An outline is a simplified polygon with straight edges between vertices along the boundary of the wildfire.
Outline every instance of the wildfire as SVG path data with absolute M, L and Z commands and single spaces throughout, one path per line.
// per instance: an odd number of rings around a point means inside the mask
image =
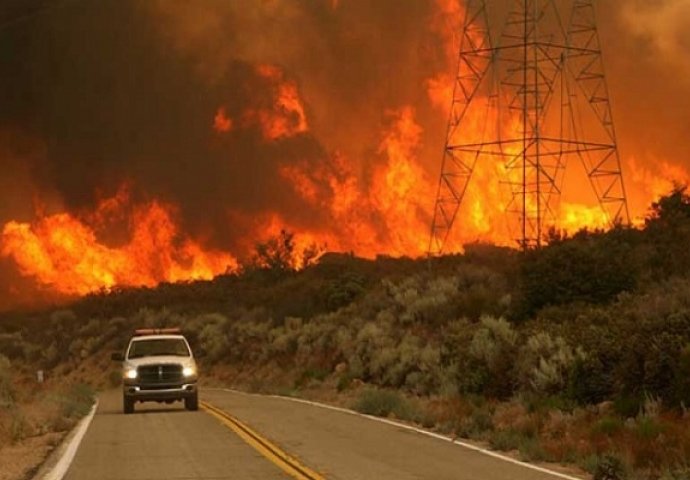
M 286 78 L 283 70 L 275 65 L 259 65 L 256 69 L 257 73 L 263 80 L 271 85 L 273 101 L 269 107 L 246 111 L 244 117 L 246 123 L 258 123 L 265 139 L 274 140 L 289 137 L 308 131 L 308 126 L 304 107 L 295 82 Z
M 178 225 L 174 221 L 173 208 L 157 200 L 133 206 L 129 223 L 130 237 L 127 243 L 118 247 L 109 246 L 97 236 L 96 229 L 119 216 L 128 205 L 126 188 L 117 195 L 103 201 L 90 216 L 91 223 L 66 212 L 42 217 L 32 223 L 9 222 L 4 226 L 0 240 L 0 254 L 13 259 L 23 275 L 35 278 L 38 283 L 61 293 L 83 295 L 91 292 L 116 286 L 152 286 L 165 281 L 173 282 L 197 279 L 209 279 L 214 276 L 237 268 L 237 262 L 231 254 L 204 249 L 200 244 L 180 233 Z
M 509 218 L 511 191 L 505 184 L 521 182 L 521 171 L 506 169 L 505 160 L 499 157 L 482 156 L 478 159 L 455 225 L 455 235 L 448 247 L 452 250 L 460 250 L 463 243 L 474 240 L 482 240 L 514 247 L 519 236 Z M 450 113 L 458 58 L 459 40 L 457 36 L 462 28 L 464 10 L 460 0 L 436 0 L 435 12 L 430 21 L 430 27 L 444 43 L 445 65 L 441 71 L 426 80 L 426 93 L 430 104 L 446 118 Z M 564 189 L 577 198 L 584 197 L 585 189 L 591 204 L 573 199 L 562 199 L 553 212 L 553 217 L 545 228 L 554 227 L 571 233 L 583 228 L 596 229 L 606 228 L 611 225 L 608 216 L 597 204 L 596 197 L 588 181 L 584 177 L 573 181 L 572 176 L 566 175 Z M 629 203 L 637 203 L 635 211 L 639 211 L 661 195 L 670 191 L 674 184 L 673 179 L 685 181 L 690 177 L 683 168 L 672 166 L 666 162 L 654 162 L 659 167 L 653 172 L 642 168 L 631 158 L 623 162 L 626 175 L 628 199 Z M 463 138 L 463 143 L 480 143 L 486 139 L 487 126 L 495 125 L 503 138 L 519 138 L 522 129 L 520 120 L 515 118 L 504 125 L 498 125 L 496 107 L 488 98 L 480 99 L 472 104 L 463 119 L 462 129 L 456 133 Z M 534 199 L 527 198 L 526 212 L 537 210 Z M 580 165 L 568 165 L 569 174 Z M 503 99 L 503 105 L 508 104 L 509 99 Z M 519 157 L 519 151 L 509 153 Z M 640 223 L 639 217 L 633 222 Z
M 222 133 L 228 132 L 232 129 L 233 125 L 232 119 L 228 117 L 224 107 L 220 107 L 217 112 L 214 118 L 213 127 L 217 132 Z
M 428 215 L 424 210 L 433 189 L 417 157 L 422 128 L 414 120 L 414 111 L 410 106 L 389 113 L 390 125 L 382 136 L 378 152 L 386 161 L 379 162 L 368 180 L 364 181 L 355 174 L 346 158 L 335 154 L 330 163 L 315 169 L 306 164 L 282 168 L 281 173 L 305 202 L 328 212 L 332 222 L 325 226 L 324 232 L 304 233 L 322 244 L 327 244 L 329 250 L 353 251 L 360 255 L 371 257 L 382 254 L 419 256 L 423 254 L 428 244 Z
M 309 131 L 305 108 L 295 81 L 287 78 L 285 72 L 278 66 L 267 64 L 256 65 L 255 71 L 260 81 L 266 85 L 270 93 L 268 104 L 249 108 L 242 113 L 241 126 L 245 128 L 258 127 L 266 141 L 274 141 L 291 137 Z M 213 129 L 221 134 L 232 130 L 235 124 L 234 120 L 228 116 L 225 108 L 221 106 L 217 110 L 213 120 Z
M 204 242 L 185 233 L 177 218 L 177 206 L 158 199 L 134 203 L 129 185 L 123 185 L 115 195 L 102 199 L 91 212 L 45 214 L 39 207 L 34 222 L 9 221 L 0 229 L 0 255 L 13 260 L 22 275 L 33 278 L 40 286 L 66 294 L 80 295 L 117 286 L 153 286 L 159 283 L 211 278 L 239 268 L 237 258 L 248 257 L 256 243 L 280 235 L 284 230 L 294 233 L 293 265 L 300 269 L 313 249 L 351 252 L 371 259 L 379 254 L 416 257 L 426 254 L 441 157 L 426 159 L 429 115 L 445 121 L 450 112 L 459 47 L 458 35 L 464 15 L 461 0 L 436 0 L 429 27 L 443 44 L 441 65 L 426 75 L 426 94 L 412 104 L 403 100 L 380 112 L 385 126 L 368 139 L 353 139 L 353 143 L 370 141 L 355 154 L 336 151 L 320 154 L 332 147 L 319 141 L 319 157 L 300 157 L 298 148 L 285 158 L 271 159 L 281 179 L 289 186 L 291 206 L 317 215 L 289 212 L 281 205 L 269 206 L 260 211 L 240 211 L 233 205 L 218 205 L 243 238 L 233 239 L 233 252 L 205 248 Z M 258 63 L 250 68 L 247 102 L 239 109 L 225 99 L 202 120 L 210 133 L 220 135 L 232 132 L 223 144 L 231 145 L 235 138 L 249 132 L 250 140 L 279 153 L 282 142 L 300 136 L 309 139 L 319 119 L 312 118 L 295 73 L 273 64 Z M 459 252 L 465 243 L 479 241 L 516 246 L 517 232 L 512 231 L 507 216 L 510 194 L 504 186 L 517 172 L 511 170 L 499 158 L 478 160 L 454 227 L 454 236 L 446 249 Z M 628 197 L 635 199 L 637 213 L 673 187 L 673 179 L 689 179 L 687 170 L 659 160 L 654 171 L 631 159 L 625 162 Z M 603 228 L 609 224 L 605 214 L 596 204 L 577 199 L 561 202 L 555 213 L 555 227 L 572 232 L 584 227 Z M 484 116 L 468 111 L 460 134 L 468 141 L 483 139 L 488 125 L 498 125 L 499 116 L 489 108 Z M 519 137 L 520 121 L 498 126 L 510 137 Z M 567 182 L 573 190 L 590 188 L 582 182 Z M 334 16 L 341 7 L 338 0 L 329 0 Z

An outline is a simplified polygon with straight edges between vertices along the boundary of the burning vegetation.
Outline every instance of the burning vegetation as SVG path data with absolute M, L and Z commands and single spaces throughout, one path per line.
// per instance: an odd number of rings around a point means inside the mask
M 16 70 L 18 80 L 0 79 L 0 88 L 30 102 L 13 101 L 0 120 L 0 126 L 29 138 L 30 148 L 3 134 L 0 155 L 14 184 L 4 192 L 8 206 L 0 210 L 2 268 L 28 279 L 27 288 L 78 296 L 116 286 L 152 286 L 159 283 L 204 279 L 235 271 L 253 255 L 256 244 L 278 237 L 282 231 L 294 232 L 294 266 L 302 266 L 305 251 L 342 251 L 373 259 L 378 254 L 419 257 L 427 252 L 444 133 L 452 97 L 463 5 L 460 0 L 394 2 L 322 1 L 305 6 L 276 0 L 267 2 L 206 3 L 192 7 L 181 1 L 106 3 L 101 11 L 64 9 L 29 24 L 29 43 L 20 29 L 9 32 L 19 55 L 33 59 L 38 71 L 29 71 L 6 58 L 0 68 Z M 509 175 L 503 164 L 478 164 L 466 195 L 449 251 L 460 251 L 464 244 L 478 241 L 516 247 L 506 216 L 507 200 L 502 187 Z M 688 178 L 686 168 L 661 149 L 652 162 L 646 149 L 622 154 L 633 217 L 642 218 L 652 200 Z M 609 225 L 584 179 L 567 173 L 556 227 L 571 232 Z M 481 138 L 486 127 L 478 116 L 461 133 L 466 139 Z M 11 305 L 16 275 L 1 275 L 0 293 Z M 62 30 L 49 50 L 37 52 L 31 45 L 53 36 L 58 25 Z M 637 143 L 624 124 L 622 142 Z M 57 72 L 40 65 L 60 64 Z M 520 127 L 512 124 L 500 127 L 509 131 Z

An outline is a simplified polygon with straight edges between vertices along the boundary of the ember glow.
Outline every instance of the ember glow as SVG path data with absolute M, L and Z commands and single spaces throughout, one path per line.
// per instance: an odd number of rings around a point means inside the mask
M 215 117 L 214 115 L 213 127 L 217 132 L 222 133 L 228 132 L 232 129 L 233 123 L 231 119 L 227 115 L 224 107 L 220 107 L 217 111 Z
M 143 285 L 208 278 L 237 269 L 241 262 L 252 258 L 256 245 L 286 230 L 295 234 L 295 266 L 302 267 L 304 250 L 345 251 L 370 258 L 380 254 L 417 257 L 426 254 L 457 60 L 464 9 L 461 0 L 361 0 L 190 2 L 180 0 L 124 1 L 82 16 L 64 8 L 8 34 L 21 51 L 0 63 L 0 91 L 9 95 L 0 114 L 0 155 L 6 178 L 0 190 L 0 266 L 31 280 L 37 290 L 79 295 L 120 285 Z M 635 5 L 621 10 L 601 3 L 604 60 L 614 57 L 608 75 L 631 214 L 639 222 L 653 201 L 687 179 L 690 151 L 684 126 L 690 124 L 690 110 L 677 98 L 690 98 L 682 66 L 659 61 L 669 42 L 654 42 L 658 55 L 647 58 L 634 48 L 639 35 L 666 30 L 649 27 L 642 32 L 636 14 L 646 10 Z M 479 162 L 460 209 L 448 251 L 461 251 L 465 243 L 480 241 L 516 247 L 516 236 L 505 213 L 509 197 L 505 184 L 510 174 L 501 163 Z M 608 224 L 579 165 L 567 166 L 556 227 L 572 232 L 582 228 L 602 228 Z M 484 137 L 487 119 L 471 114 L 461 134 L 468 140 Z M 17 290 L 0 272 L 0 302 Z M 14 133 L 18 130 L 32 146 L 16 145 Z M 514 137 L 520 122 L 500 127 Z M 51 87 L 38 95 L 35 89 L 49 79 Z M 53 65 L 72 65 L 57 77 Z M 55 47 L 44 52 L 34 46 L 49 42 Z M 673 100 L 663 96 L 673 88 L 678 91 Z M 31 214 L 32 201 L 41 206 Z M 653 87 L 663 77 L 663 88 Z

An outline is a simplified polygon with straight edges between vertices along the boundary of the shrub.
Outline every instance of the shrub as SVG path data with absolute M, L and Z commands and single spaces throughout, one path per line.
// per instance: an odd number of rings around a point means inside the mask
M 624 480 L 628 478 L 627 468 L 622 460 L 614 454 L 607 454 L 597 460 L 593 473 L 593 480 Z
M 500 398 L 508 398 L 513 392 L 515 387 L 514 360 L 516 355 L 518 336 L 510 324 L 504 319 L 485 316 L 481 320 L 481 326 L 474 332 L 469 347 L 469 361 L 463 366 L 465 372 L 473 372 L 472 376 L 467 378 L 471 383 L 463 384 L 464 390 L 477 393 L 483 393 L 489 396 Z
M 643 440 L 654 440 L 665 430 L 664 425 L 657 419 L 652 417 L 642 416 L 637 419 L 635 431 L 638 437 Z
M 365 414 L 383 417 L 389 417 L 391 414 L 400 419 L 409 419 L 413 418 L 412 407 L 407 400 L 398 393 L 393 391 L 368 388 L 362 392 L 353 407 L 354 410 Z
M 456 317 L 461 315 L 474 321 L 478 320 L 484 315 L 502 316 L 507 313 L 512 299 L 505 277 L 497 272 L 482 265 L 468 264 L 459 266 L 456 272 L 457 286 L 458 291 L 451 302 Z
M 65 395 L 59 398 L 61 406 L 61 413 L 64 417 L 77 419 L 84 416 L 89 413 L 94 401 L 95 395 L 93 388 L 88 385 L 79 383 L 71 386 L 68 390 Z
M 342 392 L 350 388 L 351 385 L 354 378 L 351 372 L 349 370 L 339 375 L 337 383 L 336 388 L 338 392 Z
M 614 401 L 614 409 L 617 413 L 625 418 L 633 418 L 637 416 L 640 412 L 642 407 L 642 400 L 636 396 L 631 396 L 624 395 L 617 397 Z
M 660 480 L 690 480 L 690 468 L 686 467 L 677 467 L 672 469 L 664 471 L 661 475 Z
M 201 350 L 200 354 L 207 357 L 210 362 L 216 362 L 229 355 L 230 343 L 228 338 L 227 331 L 230 327 L 227 317 L 220 314 L 203 315 L 203 325 L 198 335 L 199 345 Z
M 301 387 L 307 384 L 311 381 L 321 382 L 329 375 L 329 371 L 321 368 L 315 367 L 309 367 L 304 369 L 295 381 L 295 388 Z
M 438 349 L 425 344 L 423 339 L 407 332 L 397 345 L 390 345 L 373 350 L 370 354 L 370 371 L 372 378 L 384 385 L 394 387 L 405 387 L 418 394 L 428 393 L 436 388 L 438 384 L 438 374 L 440 367 L 440 354 Z
M 524 461 L 550 461 L 552 459 L 544 449 L 541 444 L 538 438 L 527 436 L 522 436 L 520 440 L 518 447 L 521 459 Z
M 338 278 L 330 282 L 326 289 L 326 305 L 331 312 L 350 304 L 365 291 L 364 287 L 365 281 L 362 276 L 352 273 L 345 273 Z
M 614 435 L 622 430 L 624 426 L 623 422 L 620 418 L 616 417 L 606 416 L 596 422 L 592 428 L 592 432 L 605 435 L 610 437 Z
M 29 436 L 30 432 L 30 425 L 21 409 L 20 409 L 15 406 L 9 409 L 10 417 L 10 435 L 12 442 L 17 442 Z
M 409 325 L 421 322 L 439 322 L 455 316 L 452 300 L 458 296 L 458 283 L 456 277 L 446 277 L 438 276 L 429 278 L 428 275 L 415 275 L 406 278 L 400 282 L 384 281 L 384 285 L 390 298 L 394 302 L 397 321 Z
M 674 397 L 673 400 L 676 405 L 690 405 L 690 344 L 686 344 L 680 353 L 677 368 L 675 372 L 673 386 Z
M 502 430 L 493 432 L 489 439 L 489 443 L 492 449 L 500 451 L 507 451 L 518 450 L 523 436 L 517 431 L 511 429 L 509 430 Z
M 633 290 L 639 274 L 637 270 L 639 264 L 632 259 L 633 252 L 631 246 L 635 244 L 636 231 L 620 227 L 608 232 L 595 232 L 581 231 L 569 239 L 554 238 L 548 247 L 529 252 L 522 264 L 521 275 L 522 316 L 529 316 L 544 306 L 576 302 L 597 303 L 605 303 L 610 301 L 621 292 Z
M 576 362 L 582 362 L 587 358 L 582 348 L 572 349 L 561 336 L 554 338 L 547 332 L 540 332 L 529 337 L 525 345 L 520 349 L 519 358 L 518 377 L 522 388 L 542 394 L 552 394 L 561 393 L 568 384 L 571 373 Z
M 0 408 L 8 408 L 14 404 L 15 398 L 15 394 L 11 379 L 11 365 L 9 360 L 1 354 L 0 356 Z
M 517 335 L 510 324 L 505 319 L 501 318 L 497 319 L 489 316 L 484 316 L 481 320 L 482 327 L 474 334 L 470 348 L 470 352 L 476 359 L 484 361 L 488 365 L 496 363 L 503 352 L 502 349 L 514 347 L 517 342 Z
M 478 407 L 473 410 L 470 415 L 462 419 L 457 429 L 456 434 L 464 438 L 481 438 L 486 434 L 494 431 L 493 417 L 491 411 L 485 407 Z
M 0 333 L 0 352 L 3 352 L 3 357 L 8 358 L 14 358 L 18 359 L 23 357 L 23 347 L 25 344 L 22 336 L 20 332 L 16 332 L 12 334 L 8 334 Z

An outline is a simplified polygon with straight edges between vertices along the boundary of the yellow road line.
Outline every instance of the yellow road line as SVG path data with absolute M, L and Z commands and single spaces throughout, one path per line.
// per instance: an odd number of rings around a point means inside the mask
M 303 465 L 295 458 L 289 455 L 274 444 L 263 437 L 233 416 L 203 400 L 200 404 L 201 408 L 218 419 L 222 423 L 231 429 L 247 443 L 286 473 L 294 478 L 298 480 L 326 480 L 323 476 Z

